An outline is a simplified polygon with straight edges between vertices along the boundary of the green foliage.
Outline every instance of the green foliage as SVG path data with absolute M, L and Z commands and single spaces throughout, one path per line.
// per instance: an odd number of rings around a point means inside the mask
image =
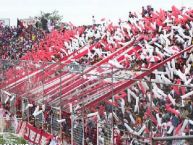
M 17 137 L 16 135 L 9 133 L 4 133 L 6 134 L 1 134 L 0 137 L 0 144 L 27 144 L 27 140 L 26 142 L 22 137 Z
M 40 19 L 44 17 L 45 18 L 48 20 L 54 21 L 58 21 L 56 22 L 60 23 L 63 17 L 63 16 L 58 13 L 60 12 L 56 10 L 50 13 L 46 13 L 41 11 L 41 14 L 39 18 L 40 18 Z
M 46 18 L 47 22 L 49 19 L 52 24 L 53 27 L 54 25 L 54 28 L 60 28 L 60 26 L 62 22 L 63 16 L 59 14 L 59 11 L 55 10 L 56 11 L 46 13 L 41 11 L 40 14 L 40 16 L 35 17 L 40 21 L 37 21 L 36 25 L 38 28 L 42 28 L 43 26 L 42 21 L 43 19 L 45 20 Z

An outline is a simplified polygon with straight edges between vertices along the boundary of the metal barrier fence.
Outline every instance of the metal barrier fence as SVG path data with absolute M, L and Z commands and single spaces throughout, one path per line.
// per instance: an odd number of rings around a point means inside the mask
M 176 136 L 162 137 L 157 137 L 153 138 L 152 144 L 155 145 L 159 143 L 160 144 L 166 144 L 170 145 L 168 144 L 183 145 L 191 145 L 193 140 L 193 135 L 190 135 L 186 136 Z
M 132 77 L 142 74 L 150 70 L 143 70 L 114 68 L 107 66 L 82 66 L 76 63 L 54 63 L 36 62 L 1 60 L 0 67 L 0 77 L 1 101 L 3 106 L 11 112 L 35 125 L 36 127 L 45 129 L 51 133 L 74 145 L 94 144 L 101 145 L 119 144 L 117 142 L 124 144 L 128 144 L 132 142 L 137 142 L 143 144 L 151 144 L 155 142 L 156 138 L 161 137 L 190 135 L 193 128 L 192 102 L 191 95 L 193 88 L 191 80 L 187 77 L 184 81 L 184 76 L 180 76 L 176 73 L 168 72 L 162 67 L 148 75 L 141 78 Z M 125 88 L 120 89 L 121 91 L 116 91 L 118 87 L 130 81 L 135 82 Z M 105 98 L 94 104 L 93 102 L 101 96 L 105 96 Z M 90 108 L 86 106 L 93 103 Z M 35 109 L 38 110 L 34 116 Z M 193 72 L 191 67 L 190 74 Z

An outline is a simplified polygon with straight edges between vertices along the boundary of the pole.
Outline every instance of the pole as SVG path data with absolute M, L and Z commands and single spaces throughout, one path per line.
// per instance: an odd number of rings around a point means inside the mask
M 74 119 L 73 115 L 73 111 L 71 111 L 71 145 L 73 145 L 73 120 L 74 122 L 73 117 Z M 72 105 L 70 105 L 70 110 L 72 110 Z
M 150 144 L 153 145 L 153 141 L 152 143 L 153 139 L 151 138 L 153 138 L 153 134 L 152 125 L 152 121 L 150 117 Z M 152 100 L 153 102 L 152 97 L 152 83 L 150 83 L 150 89 L 151 93 L 149 94 L 151 94 L 150 101 L 150 116 L 152 116 L 152 102 L 153 104 Z M 150 79 L 151 81 L 151 77 L 150 75 Z
M 159 137 L 154 137 L 152 138 L 154 142 L 155 141 L 163 141 L 176 140 L 188 140 L 193 139 L 193 135 L 190 135 L 186 136 L 173 136 Z
M 112 116 L 112 124 L 111 122 L 112 126 L 112 144 L 114 145 L 114 121 L 113 117 L 114 119 L 113 114 L 114 108 L 113 105 L 111 110 Z M 113 88 L 114 90 L 113 83 L 114 79 L 113 76 L 114 78 L 113 73 L 114 73 L 113 70 L 113 66 L 112 69 L 111 75 L 112 79 L 111 77 L 112 85 L 112 101 L 114 102 L 115 101 L 114 97 Z
M 97 144 L 98 145 L 99 145 L 99 138 L 98 140 L 99 134 L 99 122 L 98 121 L 99 121 L 97 117 Z
M 52 126 L 53 122 L 52 118 L 53 120 L 52 115 L 53 117 L 53 110 L 52 112 L 53 108 L 51 108 L 52 113 L 51 114 L 51 128 L 50 128 L 51 130 L 51 134 L 53 134 Z
M 42 92 L 43 98 L 43 105 L 45 105 L 44 91 L 44 77 L 42 80 L 42 88 L 43 94 Z M 42 113 L 42 129 L 44 129 L 44 125 L 45 119 L 44 121 L 45 117 L 44 119 L 44 113 Z M 45 75 L 44 63 L 43 66 L 43 75 Z
M 61 77 L 62 71 L 61 65 L 62 65 L 60 61 L 60 69 L 61 67 L 59 74 L 60 72 L 60 109 L 59 116 L 60 114 L 59 119 L 62 119 L 62 111 L 61 98 L 62 94 L 61 93 L 62 87 L 61 89 L 62 85 L 61 87 L 62 81 L 62 77 L 61 79 L 62 75 Z M 62 123 L 60 123 L 60 134 L 59 135 L 62 141 L 63 144 L 62 135 Z
M 30 90 L 30 84 L 29 83 L 31 82 L 29 81 L 30 79 L 28 74 L 29 74 L 29 69 L 28 69 L 28 65 L 26 65 L 27 64 L 27 62 L 25 62 L 25 66 L 27 71 L 27 75 L 28 75 L 27 93 Z M 27 109 L 27 119 L 29 123 L 29 110 L 30 108 Z M 27 100 L 27 105 L 29 103 L 28 97 L 26 100 Z M 16 79 L 15 79 L 16 80 Z M 16 81 L 15 82 L 16 82 Z
M 82 129 L 83 133 L 82 131 L 83 134 L 83 136 L 82 143 L 84 145 L 85 143 L 85 117 L 86 119 L 85 111 L 86 113 L 85 109 L 83 109 L 83 111 L 81 113 L 83 118 L 82 119 L 82 124 L 83 128 L 82 126 L 83 130 Z M 83 67 L 84 66 L 80 65 L 81 71 L 81 76 L 83 79 L 83 73 L 84 69 L 83 71 Z M 83 102 L 83 107 L 84 107 L 84 103 Z

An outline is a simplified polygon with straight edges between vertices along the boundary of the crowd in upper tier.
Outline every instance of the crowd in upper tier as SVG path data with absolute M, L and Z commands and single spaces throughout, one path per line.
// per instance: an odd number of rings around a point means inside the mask
M 20 26 L 16 27 L 7 27 L 9 26 L 4 27 L 0 25 L 0 55 L 1 59 L 11 59 L 18 60 L 27 52 L 31 51 L 34 44 L 39 44 L 37 43 L 45 37 L 44 32 L 32 26 L 24 27 Z

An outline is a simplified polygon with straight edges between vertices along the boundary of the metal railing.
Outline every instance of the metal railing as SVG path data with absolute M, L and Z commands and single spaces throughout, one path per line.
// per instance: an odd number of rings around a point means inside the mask
M 1 60 L 0 73 L 1 78 L 0 83 L 0 89 L 9 93 L 17 95 L 13 101 L 10 101 L 10 112 L 17 114 L 18 111 L 22 114 L 22 118 L 29 121 L 36 106 L 44 104 L 47 104 L 46 108 L 50 111 L 52 110 L 52 115 L 49 114 L 48 120 L 44 120 L 44 114 L 40 114 L 34 118 L 35 120 L 35 125 L 44 128 L 44 125 L 47 124 L 48 132 L 55 134 L 60 134 L 64 138 L 77 143 L 77 144 L 89 142 L 96 144 L 93 138 L 94 135 L 90 133 L 91 129 L 95 131 L 97 136 L 105 140 L 106 144 L 114 144 L 114 127 L 120 123 L 124 124 L 124 118 L 133 129 L 137 127 L 128 119 L 126 115 L 121 113 L 121 107 L 119 103 L 120 99 L 118 98 L 119 94 L 114 94 L 114 89 L 118 83 L 124 83 L 125 81 L 132 80 L 136 82 L 128 88 L 131 92 L 135 92 L 136 96 L 142 100 L 146 97 L 146 108 L 140 105 L 139 112 L 135 112 L 134 110 L 136 102 L 135 98 L 131 96 L 133 99 L 129 102 L 125 103 L 125 111 L 129 111 L 135 119 L 140 116 L 142 120 L 142 123 L 149 125 L 149 133 L 146 137 L 142 132 L 138 137 L 130 132 L 129 135 L 142 143 L 144 140 L 148 140 L 148 143 L 165 140 L 175 140 L 179 137 L 171 137 L 167 134 L 163 134 L 162 130 L 152 122 L 152 116 L 156 117 L 156 109 L 164 109 L 160 107 L 162 103 L 159 96 L 153 97 L 160 94 L 155 94 L 154 89 L 155 85 L 163 91 L 161 93 L 169 94 L 171 87 L 184 88 L 186 93 L 191 92 L 193 85 L 191 84 L 177 84 L 173 82 L 160 82 L 155 79 L 154 72 L 146 78 L 139 79 L 135 79 L 131 76 L 127 76 L 133 72 L 128 69 L 123 69 L 103 67 L 95 67 L 94 70 L 101 69 L 107 69 L 109 73 L 104 75 L 92 73 L 84 73 L 84 70 L 89 68 L 92 66 L 83 66 L 75 64 L 50 63 L 42 62 L 30 62 L 24 61 L 18 62 L 5 60 Z M 119 121 L 114 121 L 116 120 L 114 116 L 112 118 L 112 123 L 103 123 L 101 127 L 98 120 L 94 128 L 88 128 L 87 123 L 88 118 L 87 115 L 96 111 L 100 111 L 99 107 L 105 107 L 103 111 L 107 114 L 117 112 Z M 106 93 L 102 86 L 104 87 L 103 82 L 106 86 L 107 90 L 111 93 L 109 99 L 102 101 L 93 107 L 93 110 L 83 107 Z M 181 117 L 185 104 L 180 103 L 186 103 L 186 100 L 183 101 L 179 95 L 179 100 L 176 101 L 176 107 L 180 106 L 178 110 L 180 110 L 180 117 Z M 140 83 L 146 83 L 148 87 L 146 94 L 143 94 L 139 87 Z M 22 98 L 20 107 L 14 107 L 14 104 L 17 98 Z M 5 102 L 8 94 L 1 92 L 1 102 Z M 29 108 L 25 111 L 26 105 L 31 102 L 35 101 L 34 108 Z M 81 125 L 77 123 L 77 119 L 72 120 L 72 115 L 82 119 Z M 59 123 L 56 121 L 64 118 L 67 118 L 68 122 Z M 154 131 L 160 133 L 159 137 L 154 137 L 153 135 Z M 158 113 L 162 112 L 164 115 L 168 113 L 163 110 L 159 110 Z M 125 128 L 121 132 L 127 133 L 129 129 Z M 147 115 L 147 107 L 151 108 L 149 114 Z M 99 130 L 105 130 L 109 129 L 105 136 L 103 131 Z M 8 70 L 13 69 L 12 74 L 8 74 Z M 124 97 L 126 101 L 128 101 L 128 93 Z M 127 136 L 123 136 L 123 140 L 129 140 Z M 146 114 L 148 123 L 144 122 Z M 52 69 L 48 67 L 53 64 L 55 65 Z M 87 77 L 94 77 L 93 81 Z M 143 72 L 136 70 L 137 74 Z M 118 75 L 117 71 L 122 73 L 122 75 Z M 186 119 L 182 117 L 181 123 Z M 17 70 L 22 70 L 22 73 L 17 72 Z M 72 100 L 72 108 L 69 107 Z M 101 142 L 97 139 L 97 145 Z M 117 104 L 113 105 L 116 99 Z M 145 137 L 142 140 L 139 136 Z M 58 108 L 59 109 L 48 109 L 51 108 Z M 77 108 L 82 108 L 82 110 L 78 110 Z M 183 140 L 188 138 L 179 138 Z M 73 79 L 75 75 L 77 79 Z M 73 91 L 66 92 L 71 89 Z M 54 100 L 52 104 L 51 98 Z M 68 128 L 64 127 L 66 126 L 71 126 Z M 65 113 L 69 115 L 62 115 Z M 186 115 L 185 118 L 190 117 Z M 12 75 L 13 79 L 9 76 Z M 126 90 L 121 93 L 127 92 Z M 24 100 L 28 100 L 25 103 Z M 71 87 L 74 83 L 75 85 Z

